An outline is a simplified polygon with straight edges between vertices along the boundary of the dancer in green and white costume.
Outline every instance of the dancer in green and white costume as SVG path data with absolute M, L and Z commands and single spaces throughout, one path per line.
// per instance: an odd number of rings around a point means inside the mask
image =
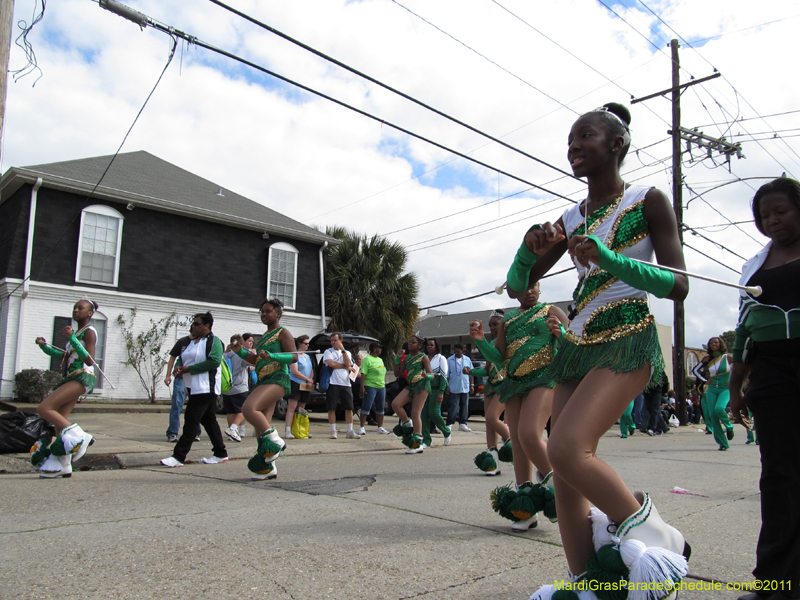
M 502 361 L 493 361 L 484 353 L 486 360 L 486 367 L 482 369 L 471 369 L 465 366 L 463 372 L 474 377 L 487 377 L 488 380 L 484 387 L 484 410 L 486 429 L 486 443 L 487 449 L 476 456 L 474 460 L 475 465 L 487 475 L 492 476 L 501 474 L 500 462 L 512 462 L 511 434 L 507 425 L 500 417 L 504 413 L 504 408 L 500 401 L 500 391 L 503 381 L 503 375 L 501 375 Z M 502 323 L 504 312 L 495 311 L 489 319 L 489 327 L 493 340 L 492 345 L 496 340 Z M 502 439 L 498 450 L 498 435 Z M 490 348 L 495 348 L 487 342 Z
M 519 298 L 520 308 L 511 310 L 506 314 L 493 348 L 484 340 L 481 322 L 473 322 L 469 333 L 485 356 L 501 362 L 503 379 L 499 400 L 505 408 L 506 420 L 509 426 L 514 456 L 513 462 L 517 489 L 512 491 L 509 486 L 496 489 L 492 494 L 492 505 L 499 514 L 514 521 L 512 530 L 525 531 L 537 525 L 537 513 L 542 512 L 553 522 L 557 521 L 550 462 L 542 436 L 552 409 L 553 384 L 550 368 L 555 352 L 555 335 L 549 331 L 548 319 L 554 319 L 563 324 L 567 324 L 567 317 L 559 307 L 539 302 L 540 288 L 538 282 L 529 285 Z
M 723 340 L 718 337 L 712 337 L 707 344 L 708 355 L 694 368 L 694 374 L 706 384 L 704 393 L 701 400 L 702 412 L 707 425 L 712 431 L 719 450 L 724 451 L 730 447 L 728 442 L 734 438 L 734 430 L 727 413 L 727 409 L 730 399 L 728 384 L 730 377 L 731 369 L 730 365 L 732 356 L 726 353 L 727 349 Z M 707 381 L 701 374 L 700 370 L 704 365 L 708 369 L 709 377 Z
M 423 452 L 422 423 L 421 414 L 427 398 L 431 391 L 431 380 L 433 375 L 429 359 L 422 351 L 424 347 L 424 340 L 413 334 L 408 341 L 408 354 L 405 355 L 404 366 L 407 373 L 407 386 L 395 397 L 391 406 L 401 421 L 394 429 L 394 433 L 403 439 L 403 443 L 408 447 L 407 454 L 415 454 Z M 410 397 L 412 404 L 412 413 L 410 418 L 403 407 L 408 403 Z M 395 375 L 399 377 L 401 367 L 398 358 L 395 365 Z
M 550 437 L 546 448 L 554 472 L 555 494 L 561 537 L 572 581 L 627 581 L 629 600 L 655 600 L 668 596 L 687 573 L 690 550 L 680 532 L 663 521 L 648 494 L 630 491 L 617 473 L 596 455 L 599 440 L 613 425 L 630 403 L 644 388 L 659 381 L 664 369 L 655 322 L 648 309 L 648 294 L 680 301 L 688 295 L 688 278 L 634 260 L 651 261 L 654 253 L 659 264 L 685 270 L 674 211 L 666 194 L 654 188 L 624 183 L 619 168 L 630 145 L 630 114 L 625 107 L 613 103 L 580 116 L 569 131 L 567 156 L 575 176 L 588 180 L 587 199 L 566 211 L 557 222 L 531 227 L 507 276 L 509 292 L 514 297 L 525 291 L 530 280 L 539 280 L 569 250 L 579 275 L 570 324 L 552 364 L 555 383 Z M 548 600 L 555 592 L 552 585 L 541 588 L 532 598 Z M 559 322 L 551 317 L 551 333 L 560 332 Z M 580 595 L 595 596 L 589 589 Z
M 297 361 L 295 342 L 294 338 L 289 331 L 279 325 L 283 307 L 282 302 L 276 298 L 263 301 L 260 311 L 262 323 L 268 327 L 255 349 L 257 354 L 253 354 L 241 347 L 232 345 L 231 350 L 236 353 L 244 360 L 254 365 L 258 380 L 256 386 L 245 401 L 242 408 L 242 413 L 247 421 L 254 426 L 257 438 L 257 451 L 247 464 L 252 474 L 251 479 L 255 480 L 273 479 L 278 475 L 275 462 L 286 445 L 270 422 L 277 402 L 291 392 L 288 365 Z
M 440 429 L 444 437 L 444 446 L 450 445 L 451 439 L 451 431 L 441 414 L 441 408 L 444 392 L 447 386 L 448 365 L 446 359 L 440 352 L 438 341 L 433 338 L 424 339 L 426 352 L 433 375 L 431 382 L 431 391 L 426 400 L 421 414 L 423 446 L 425 448 L 432 446 L 431 431 L 431 423 Z
M 39 468 L 39 475 L 43 478 L 72 477 L 72 460 L 80 459 L 94 440 L 90 434 L 86 433 L 76 424 L 71 424 L 67 419 L 81 396 L 90 393 L 95 388 L 94 356 L 98 332 L 89 324 L 98 305 L 91 300 L 83 299 L 74 304 L 72 316 L 79 328 L 76 333 L 69 324 L 62 331 L 69 341 L 63 351 L 48 344 L 44 338 L 38 336 L 35 341 L 48 356 L 59 358 L 66 367 L 66 376 L 36 409 L 39 416 L 55 426 L 57 436 L 48 448 L 44 438 L 36 442 L 31 451 L 31 463 Z

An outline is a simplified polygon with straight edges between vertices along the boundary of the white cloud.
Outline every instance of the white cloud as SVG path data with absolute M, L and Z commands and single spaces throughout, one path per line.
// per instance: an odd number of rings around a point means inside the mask
M 567 171 L 565 137 L 576 114 L 612 100 L 624 101 L 670 87 L 671 70 L 667 41 L 675 35 L 642 7 L 612 6 L 636 31 L 593 0 L 572 0 L 556 3 L 468 0 L 402 0 L 404 4 L 462 41 L 463 46 L 391 2 L 314 0 L 289 2 L 231 1 L 237 8 L 433 106 Z M 340 224 L 371 234 L 396 230 L 456 212 L 451 218 L 389 236 L 415 249 L 442 241 L 422 242 L 534 206 L 551 197 L 537 191 L 469 211 L 527 186 L 460 158 L 416 180 L 413 176 L 453 160 L 453 155 L 321 99 L 298 92 L 197 46 L 181 48 L 122 151 L 146 150 L 301 221 L 321 225 Z M 44 76 L 32 89 L 30 76 L 9 87 L 1 169 L 113 153 L 164 66 L 169 45 L 167 36 L 150 28 L 143 30 L 85 0 L 49 2 L 45 18 L 30 35 Z M 687 40 L 728 34 L 681 51 L 682 80 L 711 74 L 713 64 L 725 77 L 684 92 L 682 124 L 743 142 L 746 160 L 732 160 L 733 175 L 707 160 L 685 169 L 686 183 L 699 193 L 733 177 L 774 177 L 785 171 L 800 176 L 800 159 L 795 138 L 755 143 L 735 134 L 796 128 L 797 114 L 718 126 L 713 123 L 797 109 L 797 91 L 784 63 L 800 10 L 798 1 L 754 4 L 742 1 L 653 0 L 647 4 Z M 129 5 L 158 20 L 410 130 L 556 192 L 581 199 L 585 186 L 462 128 L 311 55 L 207 2 L 128 1 Z M 559 217 L 558 203 L 489 225 L 513 224 L 451 243 L 411 252 L 409 267 L 420 275 L 422 307 L 489 291 L 504 280 L 506 267 L 531 223 Z M 669 100 L 657 98 L 632 106 L 634 147 L 625 167 L 626 179 L 650 183 L 671 194 L 669 142 L 648 147 L 667 137 L 671 116 Z M 693 280 L 687 307 L 687 341 L 695 346 L 735 324 L 736 291 Z M 723 217 L 699 199 L 691 201 L 684 220 L 693 227 L 750 219 L 749 200 L 762 179 L 710 191 L 706 199 Z M 751 224 L 742 226 L 752 239 L 732 226 L 703 234 L 747 257 L 754 253 L 763 239 Z M 728 280 L 736 275 L 687 248 L 688 269 Z M 571 272 L 543 283 L 545 300 L 569 298 L 576 280 Z M 738 270 L 742 261 L 702 239 L 687 234 L 687 243 Z M 447 307 L 453 312 L 510 303 L 493 295 Z M 671 322 L 672 303 L 656 300 L 653 309 L 660 322 Z M 15 19 L 28 18 L 34 2 L 17 2 Z M 11 69 L 25 64 L 21 51 L 13 47 Z M 516 75 L 509 75 L 468 48 L 474 49 Z M 760 28 L 750 27 L 777 19 L 785 20 Z M 519 19 L 549 36 L 550 42 Z

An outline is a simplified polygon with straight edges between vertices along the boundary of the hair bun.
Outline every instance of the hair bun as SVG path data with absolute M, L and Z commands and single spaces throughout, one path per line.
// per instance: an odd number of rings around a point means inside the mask
M 627 107 L 619 103 L 614 102 L 610 102 L 603 105 L 603 107 L 620 118 L 622 121 L 628 125 L 630 125 L 631 121 L 631 114 Z

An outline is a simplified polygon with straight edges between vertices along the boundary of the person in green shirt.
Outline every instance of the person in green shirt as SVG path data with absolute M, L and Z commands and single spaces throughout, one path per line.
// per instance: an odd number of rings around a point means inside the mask
M 386 367 L 381 357 L 382 345 L 376 341 L 369 345 L 370 354 L 362 358 L 360 377 L 361 388 L 360 393 L 362 400 L 360 412 L 360 428 L 357 434 L 366 435 L 365 427 L 370 411 L 374 404 L 377 426 L 376 433 L 381 434 L 391 433 L 383 427 L 385 403 L 385 387 Z

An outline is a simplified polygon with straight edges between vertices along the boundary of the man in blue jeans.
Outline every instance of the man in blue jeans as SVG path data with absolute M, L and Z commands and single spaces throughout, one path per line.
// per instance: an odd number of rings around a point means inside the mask
M 177 376 L 174 380 L 171 401 L 171 408 L 169 418 L 169 425 L 166 433 L 168 442 L 173 443 L 177 442 L 180 425 L 180 418 L 186 398 L 186 391 L 184 381 L 182 376 Z M 172 380 L 172 376 L 174 364 L 181 353 L 189 344 L 194 337 L 190 334 L 179 339 L 171 350 L 169 362 L 167 368 L 167 374 L 164 381 L 168 388 Z M 200 426 L 198 426 L 197 441 L 200 435 Z
M 448 387 L 446 391 L 449 397 L 446 425 L 450 428 L 457 420 L 459 424 L 459 430 L 467 432 L 472 431 L 467 425 L 469 413 L 469 395 L 474 392 L 474 381 L 472 376 L 463 373 L 464 366 L 472 369 L 473 365 L 469 357 L 463 354 L 463 346 L 459 344 L 454 344 L 454 354 L 447 359 L 448 367 Z

